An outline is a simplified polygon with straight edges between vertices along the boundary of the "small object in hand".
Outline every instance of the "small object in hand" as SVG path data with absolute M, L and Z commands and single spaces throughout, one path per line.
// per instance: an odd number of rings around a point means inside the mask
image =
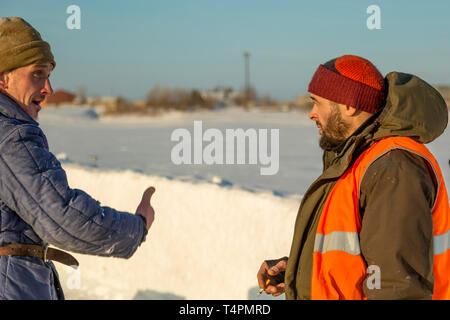
M 261 288 L 263 289 L 260 289 L 257 295 L 258 296 L 260 296 L 262 292 L 263 292 L 265 288 Z M 267 286 L 270 282 L 270 278 L 269 280 L 268 278 L 265 284 L 265 287 L 267 287 Z

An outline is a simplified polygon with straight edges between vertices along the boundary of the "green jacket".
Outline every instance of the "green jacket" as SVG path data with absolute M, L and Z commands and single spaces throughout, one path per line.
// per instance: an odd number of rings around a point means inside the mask
M 366 296 L 370 299 L 424 299 L 431 298 L 433 285 L 432 268 L 432 225 L 430 208 L 436 193 L 434 181 L 423 160 L 405 150 L 395 150 L 388 153 L 372 164 L 368 169 L 361 184 L 360 205 L 360 212 L 363 218 L 360 239 L 361 252 L 366 261 L 381 267 L 381 289 L 368 291 L 364 288 Z M 447 126 L 448 118 L 448 109 L 441 95 L 431 86 L 416 76 L 404 73 L 392 72 L 386 76 L 388 91 L 385 107 L 367 121 L 336 150 L 324 152 L 323 159 L 323 173 L 309 188 L 303 197 L 296 220 L 292 244 L 285 276 L 286 299 L 310 299 L 313 250 L 316 230 L 322 208 L 330 192 L 337 181 L 352 164 L 359 154 L 378 140 L 392 136 L 400 136 L 409 137 L 421 143 L 429 143 L 441 135 Z M 386 183 L 394 177 L 397 184 Z

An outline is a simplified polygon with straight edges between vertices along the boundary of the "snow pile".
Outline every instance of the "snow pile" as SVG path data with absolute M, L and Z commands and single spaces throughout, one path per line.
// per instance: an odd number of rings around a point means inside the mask
M 56 263 L 67 299 L 256 299 L 257 288 L 256 273 L 263 260 L 288 255 L 293 233 L 293 228 L 299 203 L 298 199 L 277 197 L 269 193 L 254 193 L 234 188 L 222 188 L 217 177 L 215 183 L 192 183 L 151 176 L 129 171 L 109 171 L 82 167 L 67 163 L 65 167 L 71 188 L 81 188 L 105 205 L 124 211 L 134 212 L 145 188 L 151 185 L 157 187 L 151 203 L 156 210 L 156 218 L 146 241 L 129 260 L 75 254 L 80 263 L 78 282 L 76 272 L 66 266 Z M 261 299 L 269 297 L 262 294 Z

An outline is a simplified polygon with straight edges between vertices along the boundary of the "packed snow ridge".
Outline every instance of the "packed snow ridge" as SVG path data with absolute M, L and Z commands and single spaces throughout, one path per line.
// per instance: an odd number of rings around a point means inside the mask
M 148 185 L 156 186 L 156 191 L 151 201 L 156 213 L 156 219 L 145 242 L 129 260 L 74 254 L 81 264 L 78 271 L 56 263 L 67 299 L 255 299 L 257 291 L 256 273 L 263 259 L 275 258 L 288 254 L 298 205 L 297 199 L 277 197 L 269 193 L 254 193 L 239 189 L 222 187 L 211 183 L 191 183 L 128 171 L 103 170 L 64 163 L 70 187 L 82 189 L 106 206 L 110 206 L 120 211 L 135 212 L 142 193 Z

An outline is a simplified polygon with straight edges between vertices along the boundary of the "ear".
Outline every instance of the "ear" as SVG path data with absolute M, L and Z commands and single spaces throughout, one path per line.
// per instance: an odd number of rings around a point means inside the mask
M 344 105 L 344 111 L 346 115 L 350 117 L 353 116 L 357 115 L 359 110 L 353 107 L 348 106 Z
M 7 77 L 6 72 L 2 72 L 1 74 L 0 72 L 0 90 L 4 90 L 8 88 L 7 83 Z

